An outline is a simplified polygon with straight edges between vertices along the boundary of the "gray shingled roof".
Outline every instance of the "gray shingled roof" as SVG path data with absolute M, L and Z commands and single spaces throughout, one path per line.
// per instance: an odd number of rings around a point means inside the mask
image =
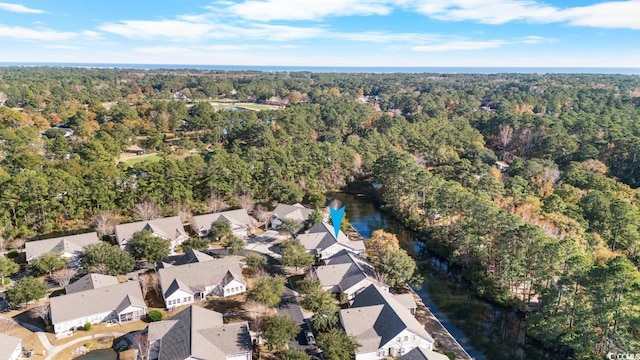
M 213 257 L 201 252 L 193 249 L 188 251 L 177 259 L 172 265 L 177 266 L 187 264 L 207 261 L 214 260 Z
M 429 350 L 418 347 L 408 352 L 404 355 L 399 358 L 399 360 L 449 360 L 449 357 L 445 355 Z
M 0 333 L 0 359 L 9 359 L 13 352 L 21 342 L 21 339 L 19 338 L 3 334 Z
M 215 221 L 222 220 L 226 220 L 232 224 L 232 230 L 249 227 L 252 223 L 252 219 L 248 214 L 245 209 L 238 209 L 223 212 L 213 213 L 195 216 L 193 218 L 193 222 L 196 226 L 196 229 L 204 228 L 209 229 L 211 228 L 211 224 Z
M 334 286 L 338 286 L 341 291 L 346 291 L 363 280 L 368 278 L 371 282 L 378 283 L 374 276 L 374 270 L 372 266 L 363 259 L 360 258 L 356 255 L 344 250 L 343 250 L 326 260 L 326 264 L 315 268 L 315 273 L 321 284 L 325 287 Z M 383 284 L 378 284 L 382 286 Z
M 302 222 L 307 220 L 309 216 L 314 210 L 307 208 L 300 204 L 297 203 L 292 205 L 282 204 L 277 205 L 273 212 L 273 216 L 278 219 L 282 219 L 289 218 L 298 221 Z
M 340 230 L 338 234 L 338 238 L 335 237 L 333 225 L 332 226 L 322 221 L 314 226 L 305 233 L 298 236 L 298 238 L 307 250 L 311 251 L 319 249 L 320 251 L 324 250 L 337 243 L 341 244 L 343 246 L 356 252 L 364 252 L 365 246 L 363 241 L 352 241 Z
M 60 254 L 67 252 L 81 252 L 84 246 L 99 242 L 99 240 L 96 231 L 88 233 L 66 236 L 40 240 L 25 242 L 25 251 L 27 260 L 38 257 L 49 252 Z
M 396 294 L 394 295 L 394 299 L 407 309 L 415 309 L 417 306 L 414 297 L 412 293 L 406 293 L 404 294 Z
M 361 344 L 358 352 L 368 352 L 375 351 L 390 341 L 401 332 L 406 329 L 423 338 L 433 342 L 433 339 L 424 328 L 406 308 L 395 299 L 393 295 L 381 290 L 374 285 L 370 285 L 356 296 L 350 308 L 340 311 L 340 319 L 347 334 L 354 337 L 357 342 Z
M 117 278 L 113 276 L 98 274 L 88 274 L 74 282 L 70 284 L 66 287 L 66 294 L 70 294 L 94 289 L 118 284 Z
M 218 284 L 222 285 L 229 276 L 246 284 L 243 277 L 238 257 L 233 256 L 202 262 L 193 263 L 159 269 L 158 273 L 160 281 L 160 285 L 166 298 L 177 289 L 185 287 L 191 290 L 191 293 L 204 291 L 205 287 Z M 174 280 L 180 280 L 174 285 Z
M 188 358 L 209 359 L 214 360 L 223 359 L 228 355 L 238 354 L 251 351 L 252 345 L 247 322 L 224 324 L 222 314 L 196 306 L 192 305 L 178 313 L 169 320 L 148 324 L 148 338 L 150 342 L 160 338 L 159 360 L 180 360 Z
M 183 237 L 187 238 L 181 219 L 177 216 L 169 217 L 117 225 L 115 229 L 116 239 L 121 246 L 124 240 L 129 240 L 132 236 L 135 233 L 142 230 L 149 230 L 155 235 L 173 241 L 182 236 Z
M 95 314 L 116 310 L 125 300 L 134 306 L 146 307 L 139 284 L 135 280 L 123 283 L 99 288 L 50 298 L 50 310 L 52 323 L 59 323 Z

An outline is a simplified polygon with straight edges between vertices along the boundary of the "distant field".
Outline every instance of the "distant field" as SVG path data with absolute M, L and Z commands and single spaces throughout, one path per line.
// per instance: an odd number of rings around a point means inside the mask
M 231 102 L 211 101 L 211 105 L 217 110 L 220 110 L 232 107 L 256 111 L 271 110 L 276 110 L 280 108 L 278 106 L 259 104 L 247 102 L 234 102 L 236 103 Z
M 140 155 L 129 158 L 123 161 L 127 164 L 131 165 L 139 163 L 144 161 L 157 162 L 161 160 L 161 156 L 157 154 L 150 154 L 146 155 Z

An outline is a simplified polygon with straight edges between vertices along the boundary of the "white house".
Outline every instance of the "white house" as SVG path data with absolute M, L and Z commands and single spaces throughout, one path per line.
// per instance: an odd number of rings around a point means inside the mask
M 282 224 L 282 220 L 289 219 L 302 223 L 307 220 L 309 216 L 314 210 L 305 207 L 299 203 L 291 205 L 283 204 L 278 204 L 274 210 L 272 215 L 271 224 L 271 229 L 277 229 Z
M 169 217 L 131 223 L 116 225 L 115 230 L 116 239 L 121 248 L 125 249 L 131 237 L 137 232 L 144 230 L 150 231 L 153 235 L 170 241 L 171 245 L 171 253 L 175 253 L 175 248 L 189 238 L 185 231 L 181 219 L 177 216 L 172 217 Z
M 357 343 L 361 344 L 356 353 L 355 360 L 374 360 L 404 355 L 417 347 L 433 351 L 434 341 L 424 328 L 415 318 L 408 309 L 397 301 L 392 294 L 378 288 L 374 285 L 371 285 L 356 295 L 350 308 L 339 311 L 340 321 L 347 334 L 354 337 Z
M 46 253 L 52 253 L 59 254 L 68 259 L 70 266 L 75 266 L 79 265 L 79 258 L 85 246 L 99 242 L 97 231 L 88 233 L 66 236 L 27 242 L 25 244 L 26 261 L 29 263 Z
M 147 307 L 144 301 L 140 287 L 136 280 L 123 283 L 101 287 L 50 298 L 50 316 L 55 334 L 83 327 L 87 323 L 95 324 L 110 321 L 117 323 L 122 323 L 140 319 L 145 317 L 147 313 Z
M 189 306 L 172 317 L 168 320 L 150 323 L 147 328 L 147 335 L 149 354 L 149 360 L 181 360 L 185 359 L 220 360 L 252 360 L 252 341 L 247 322 L 241 322 L 224 324 L 222 314 L 196 306 Z
M 230 223 L 233 234 L 240 237 L 246 237 L 251 231 L 253 221 L 246 211 L 245 209 L 237 209 L 228 211 L 194 216 L 192 222 L 193 226 L 192 230 L 200 236 L 207 236 L 211 229 L 211 224 L 216 221 L 226 221 Z
M 188 263 L 181 265 L 168 265 L 158 270 L 158 276 L 165 303 L 166 309 L 173 309 L 181 305 L 185 305 L 205 299 L 206 295 L 212 295 L 224 297 L 232 296 L 245 292 L 247 285 L 242 275 L 239 259 L 235 256 L 218 259 L 212 258 L 208 261 L 202 261 L 202 256 L 198 262 Z
M 313 271 L 314 276 L 318 279 L 324 290 L 328 290 L 334 293 L 343 293 L 347 295 L 348 299 L 352 299 L 358 293 L 370 285 L 375 284 L 381 289 L 385 291 L 389 291 L 389 286 L 376 279 L 374 268 L 362 258 L 346 250 L 341 250 L 340 252 L 325 260 L 325 264 L 314 268 Z
M 332 226 L 322 221 L 314 226 L 305 233 L 298 235 L 298 238 L 308 251 L 316 255 L 321 259 L 327 259 L 343 250 L 351 252 L 360 256 L 364 256 L 365 246 L 363 241 L 352 241 L 341 231 L 338 232 L 338 237 L 336 237 Z
M 15 337 L 3 334 L 0 333 L 0 359 L 17 360 L 20 356 L 22 351 L 21 340 L 20 338 Z

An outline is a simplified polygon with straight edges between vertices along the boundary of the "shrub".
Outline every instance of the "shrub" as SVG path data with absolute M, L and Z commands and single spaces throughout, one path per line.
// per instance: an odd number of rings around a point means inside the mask
M 148 313 L 148 317 L 151 322 L 154 322 L 161 321 L 163 317 L 161 312 L 157 310 L 152 310 Z
M 92 326 L 93 325 L 89 322 L 88 322 L 84 324 L 84 330 L 87 331 L 91 330 Z
M 10 249 L 7 253 L 6 257 L 10 259 L 13 259 L 18 257 L 19 255 L 19 253 L 17 249 Z
M 93 345 L 92 342 L 88 342 L 83 345 L 83 346 L 88 349 L 91 349 Z

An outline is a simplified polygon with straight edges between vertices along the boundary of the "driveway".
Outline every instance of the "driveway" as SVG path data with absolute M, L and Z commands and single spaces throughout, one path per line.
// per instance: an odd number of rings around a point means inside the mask
M 280 259 L 282 255 L 277 252 L 276 245 L 283 241 L 287 239 L 288 237 L 284 235 L 280 235 L 277 231 L 269 230 L 259 236 L 252 238 L 247 238 L 247 245 L 245 248 L 252 251 L 268 255 L 276 259 Z
M 305 333 L 308 329 L 302 310 L 297 300 L 297 292 L 291 289 L 289 284 L 285 289 L 285 290 L 280 303 L 276 310 L 279 314 L 287 316 L 293 320 L 300 328 L 300 330 L 296 337 L 288 343 L 289 348 L 300 349 L 308 353 L 310 351 L 314 350 L 315 346 L 307 344 Z

